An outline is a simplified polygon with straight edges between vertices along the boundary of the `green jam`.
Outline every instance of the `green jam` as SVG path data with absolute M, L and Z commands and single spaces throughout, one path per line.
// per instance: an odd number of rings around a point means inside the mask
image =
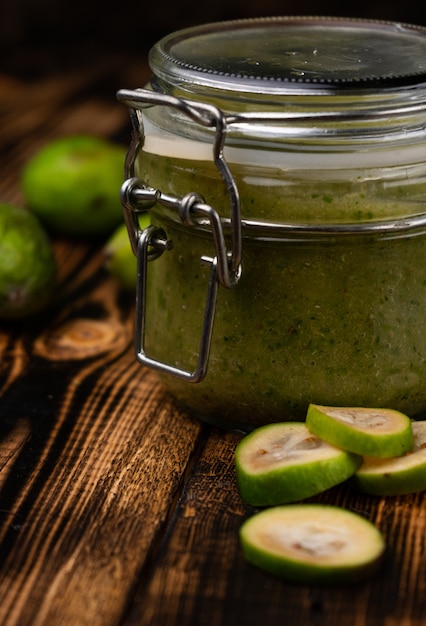
M 163 379 L 179 403 L 203 419 L 227 427 L 248 430 L 267 422 L 304 419 L 309 402 L 326 405 L 390 407 L 416 417 L 426 410 L 426 265 L 426 234 L 423 230 L 397 231 L 392 235 L 350 234 L 262 237 L 243 229 L 242 278 L 232 290 L 220 287 L 208 371 L 204 381 L 193 384 L 166 374 Z M 389 169 L 381 179 L 376 172 L 356 171 L 350 178 L 317 171 L 286 176 L 276 168 L 260 174 L 255 168 L 230 165 L 240 192 L 243 218 L 298 223 L 371 223 L 424 213 L 426 193 L 426 171 L 418 172 L 419 166 Z M 163 227 L 174 248 L 149 263 L 146 332 L 146 354 L 185 369 L 196 368 L 209 271 L 199 260 L 204 255 L 214 255 L 210 232 L 181 224 L 176 212 L 156 205 L 151 211 L 153 224 Z M 228 216 L 228 199 L 212 163 L 144 154 L 139 163 L 139 174 L 147 184 L 179 197 L 196 190 L 224 216 Z

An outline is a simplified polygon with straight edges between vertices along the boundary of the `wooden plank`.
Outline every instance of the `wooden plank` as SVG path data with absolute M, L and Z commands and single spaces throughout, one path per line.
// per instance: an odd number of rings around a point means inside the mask
M 175 408 L 170 397 L 154 375 L 140 367 L 133 354 L 133 299 L 125 297 L 103 267 L 102 244 L 60 240 L 54 242 L 60 279 L 54 303 L 42 316 L 21 323 L 0 325 L 0 382 L 1 398 L 0 445 L 0 624 L 10 626 L 117 624 L 137 580 L 161 536 L 181 491 L 187 469 L 204 427 Z M 63 134 L 85 132 L 111 136 L 127 127 L 127 111 L 111 97 L 111 103 L 87 93 L 87 77 L 79 83 L 72 79 L 50 79 L 47 85 L 20 86 L 10 119 L 9 134 L 3 135 L 2 154 L 4 166 L 0 192 L 3 201 L 20 201 L 19 168 L 41 144 Z
M 22 116 L 17 115 L 15 121 L 3 135 L 3 151 L 5 155 L 2 166 L 2 180 L 0 185 L 2 201 L 23 205 L 24 201 L 19 183 L 22 170 L 26 163 L 35 153 L 52 140 L 69 135 L 90 134 L 101 136 L 111 136 L 123 132 L 123 128 L 127 127 L 128 113 L 124 106 L 113 100 L 115 95 L 111 94 L 112 103 L 108 103 L 94 98 L 89 98 L 80 102 L 53 101 L 47 110 L 42 106 L 33 110 L 30 105 L 28 113 Z M 15 143 L 13 138 L 19 128 L 22 132 Z
M 0 460 L 3 464 L 0 521 L 0 623 L 9 625 L 88 624 L 117 625 L 135 582 L 172 511 L 188 464 L 196 448 L 202 426 L 174 408 L 167 393 L 154 375 L 139 366 L 132 351 L 133 308 L 118 307 L 118 291 L 111 278 L 105 275 L 93 287 L 93 273 L 75 288 L 71 304 L 58 312 L 47 328 L 33 334 L 29 331 L 24 335 L 25 357 L 17 349 L 15 378 L 6 373 L 1 407 L 5 418 L 0 425 Z
M 134 603 L 122 626 L 198 626 L 203 623 L 212 626 L 233 626 L 238 623 L 247 626 L 294 624 L 301 626 L 335 626 L 340 623 L 349 626 L 423 626 L 426 619 L 426 561 L 424 557 L 426 546 L 426 498 L 424 494 L 394 498 L 376 498 L 354 493 L 346 485 L 309 500 L 345 507 L 372 520 L 384 533 L 388 547 L 385 561 L 380 571 L 371 578 L 356 584 L 327 586 L 290 584 L 261 571 L 245 562 L 239 546 L 238 531 L 243 520 L 257 510 L 244 505 L 238 495 L 234 469 L 234 450 L 238 437 L 215 431 L 210 438 L 190 478 L 169 532 L 162 545 L 149 577 L 141 580 L 134 596 Z
M 116 92 L 121 88 L 136 88 L 144 85 L 149 78 L 150 72 L 144 58 L 131 59 L 116 55 L 108 59 L 101 65 L 88 62 L 86 66 L 64 75 L 48 76 L 34 83 L 27 83 L 4 76 L 0 83 L 0 117 L 2 131 L 0 135 L 0 156 L 2 167 L 2 175 L 0 181 L 0 197 L 2 201 L 22 204 L 23 200 L 19 185 L 19 181 L 22 169 L 28 159 L 45 144 L 58 137 L 75 134 L 92 134 L 110 137 L 127 148 L 130 137 L 130 125 L 128 112 L 125 106 L 116 100 Z

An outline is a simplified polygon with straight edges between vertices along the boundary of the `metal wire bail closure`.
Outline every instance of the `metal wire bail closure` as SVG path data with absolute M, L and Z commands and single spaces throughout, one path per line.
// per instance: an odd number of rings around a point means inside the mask
M 142 89 L 118 91 L 117 98 L 129 108 L 132 125 L 132 136 L 125 163 L 125 180 L 120 191 L 125 220 L 132 249 L 137 258 L 137 274 L 135 341 L 135 350 L 138 361 L 154 369 L 171 374 L 192 382 L 199 382 L 206 376 L 211 343 L 219 282 L 228 289 L 236 286 L 241 276 L 241 259 L 242 245 L 240 200 L 237 186 L 224 157 L 223 150 L 227 126 L 226 117 L 218 108 L 208 104 L 191 102 L 171 96 Z M 176 209 L 183 224 L 193 228 L 202 220 L 210 225 L 216 254 L 214 258 L 202 257 L 199 262 L 210 267 L 203 324 L 196 367 L 191 372 L 151 358 L 145 352 L 146 290 L 148 261 L 159 257 L 164 251 L 172 249 L 172 244 L 163 230 L 150 227 L 144 230 L 139 228 L 138 214 L 148 211 L 157 203 Z M 182 198 L 171 196 L 160 190 L 149 187 L 135 175 L 135 162 L 145 140 L 141 109 L 156 105 L 167 106 L 177 109 L 201 125 L 215 130 L 212 152 L 213 160 L 227 190 L 230 204 L 230 216 L 226 221 L 231 233 L 231 251 L 227 249 L 223 229 L 223 221 L 218 212 L 212 207 L 196 192 L 190 192 Z

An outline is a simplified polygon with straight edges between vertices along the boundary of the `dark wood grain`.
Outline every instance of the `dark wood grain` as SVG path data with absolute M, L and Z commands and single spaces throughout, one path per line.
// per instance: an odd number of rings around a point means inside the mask
M 63 239 L 54 241 L 60 279 L 55 301 L 45 314 L 22 323 L 0 325 L 0 625 L 5 626 L 249 626 L 424 626 L 426 619 L 426 494 L 392 498 L 376 498 L 359 495 L 343 485 L 312 500 L 340 505 L 370 518 L 384 533 L 388 547 L 384 565 L 375 577 L 355 585 L 329 587 L 290 585 L 245 563 L 238 542 L 239 525 L 255 510 L 241 502 L 236 485 L 233 453 L 240 436 L 203 425 L 178 408 L 155 375 L 137 364 L 133 352 L 134 298 L 123 293 L 105 268 L 101 242 L 70 241 Z M 92 132 L 125 141 L 130 131 L 126 111 L 115 102 L 114 89 L 137 85 L 137 76 L 147 76 L 145 65 L 121 77 L 119 62 L 29 84 L 5 75 L 0 82 L 0 155 L 1 159 L 0 200 L 22 203 L 18 174 L 26 160 L 42 143 L 62 134 Z
M 237 494 L 233 465 L 235 438 L 221 433 L 213 433 L 189 481 L 175 517 L 173 530 L 165 540 L 149 581 L 138 588 L 132 613 L 125 622 L 125 626 L 164 624 L 172 626 L 179 624 L 194 626 L 201 624 L 229 626 L 242 623 L 251 626 L 291 624 L 304 625 L 329 625 L 368 626 L 405 624 L 421 626 L 426 620 L 425 505 L 424 494 L 391 499 L 373 498 L 356 494 L 347 487 L 337 488 L 310 500 L 343 506 L 372 520 L 384 533 L 388 546 L 386 557 L 379 572 L 368 581 L 342 586 L 309 586 L 288 584 L 248 565 L 242 557 L 238 542 L 238 530 L 243 519 L 255 510 L 243 506 Z
M 36 320 L 0 327 L 1 375 L 1 431 L 0 624 L 117 624 L 129 600 L 133 586 L 155 547 L 166 525 L 203 427 L 173 407 L 171 400 L 154 375 L 139 367 L 132 353 L 133 305 L 105 270 L 101 243 L 54 241 L 61 282 L 52 309 Z M 113 100 L 109 103 L 84 94 L 94 75 L 94 71 L 33 86 L 18 85 L 1 100 L 7 130 L 2 135 L 4 162 L 1 196 L 3 201 L 20 202 L 19 168 L 40 145 L 61 134 L 87 132 L 112 136 L 127 124 L 127 113 Z M 173 435 L 173 424 L 180 436 Z

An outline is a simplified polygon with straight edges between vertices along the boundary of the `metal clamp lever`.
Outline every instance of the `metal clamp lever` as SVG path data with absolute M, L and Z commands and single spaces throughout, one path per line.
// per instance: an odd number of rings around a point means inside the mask
M 171 374 L 191 382 L 200 382 L 206 375 L 211 343 L 219 282 L 226 288 L 236 287 L 241 276 L 241 249 L 242 245 L 240 203 L 238 188 L 226 162 L 223 151 L 227 127 L 226 115 L 212 105 L 191 102 L 160 93 L 139 89 L 135 91 L 121 90 L 116 96 L 129 107 L 132 126 L 132 140 L 126 158 L 125 170 L 126 178 L 121 190 L 121 198 L 131 246 L 137 258 L 138 273 L 136 299 L 135 350 L 138 361 L 154 369 Z M 158 204 L 177 210 L 182 223 L 190 227 L 199 226 L 202 222 L 210 225 L 215 251 L 215 258 L 201 256 L 201 263 L 210 265 L 210 270 L 197 365 L 193 372 L 150 358 L 145 351 L 146 289 L 148 260 L 154 260 L 173 246 L 162 229 L 151 227 L 141 231 L 138 216 Z M 229 197 L 230 209 L 229 221 L 231 245 L 228 251 L 223 230 L 223 221 L 217 211 L 205 202 L 199 194 L 191 192 L 180 198 L 169 195 L 146 184 L 136 176 L 136 159 L 144 143 L 145 137 L 142 111 L 150 106 L 165 106 L 178 110 L 197 124 L 213 130 L 212 157 L 215 165 L 225 185 Z
M 229 288 L 236 286 L 241 276 L 241 265 L 239 264 L 234 272 L 231 268 L 231 255 L 227 251 L 222 221 L 217 211 L 212 207 L 204 202 L 203 198 L 195 192 L 190 192 L 182 198 L 163 193 L 162 191 L 145 186 L 141 180 L 135 177 L 126 180 L 122 186 L 122 202 L 128 212 L 136 216 L 139 210 L 157 204 L 177 210 L 182 223 L 189 227 L 195 227 L 203 224 L 208 225 L 211 230 L 217 261 L 217 279 L 224 287 Z M 149 260 L 153 260 L 162 254 L 165 248 L 164 244 L 151 248 L 148 255 Z M 137 256 L 138 240 L 143 232 L 139 231 L 135 244 L 136 248 L 135 252 Z M 168 248 L 172 248 L 172 242 L 168 241 Z
M 227 269 L 219 272 L 219 279 L 227 288 L 236 284 L 241 273 L 241 256 L 242 248 L 240 200 L 237 186 L 224 156 L 224 146 L 227 129 L 227 119 L 225 114 L 215 106 L 206 103 L 192 102 L 169 95 L 144 89 L 135 90 L 120 90 L 117 94 L 117 98 L 129 108 L 132 125 L 132 141 L 126 157 L 125 171 L 127 180 L 122 189 L 122 203 L 125 210 L 124 215 L 133 251 L 136 255 L 137 242 L 140 234 L 135 206 L 141 211 L 148 210 L 150 206 L 161 199 L 163 204 L 168 202 L 164 193 L 160 199 L 160 192 L 146 187 L 142 184 L 139 193 L 144 197 L 138 199 L 133 190 L 135 186 L 135 161 L 144 143 L 145 138 L 142 112 L 146 107 L 157 106 L 169 107 L 179 111 L 197 124 L 213 130 L 212 157 L 215 165 L 225 185 L 229 198 L 230 212 L 231 249 L 228 253 L 223 240 L 224 254 L 227 258 L 227 263 L 231 276 L 229 281 L 226 277 Z M 190 212 L 186 211 L 186 217 Z M 155 192 L 150 196 L 151 191 Z M 187 196 L 182 201 L 186 201 Z
M 137 263 L 137 271 L 138 275 L 136 297 L 135 349 L 136 356 L 139 362 L 153 369 L 176 376 L 195 383 L 199 382 L 204 378 L 207 371 L 215 313 L 218 288 L 217 271 L 217 258 L 202 257 L 202 263 L 210 265 L 210 273 L 206 298 L 206 303 L 197 364 L 195 370 L 191 372 L 154 359 L 148 356 L 145 351 L 145 322 L 146 300 L 147 270 L 149 254 L 148 250 L 150 246 L 155 247 L 159 244 L 164 249 L 164 243 L 166 236 L 163 230 L 151 226 L 143 230 L 138 240 Z

